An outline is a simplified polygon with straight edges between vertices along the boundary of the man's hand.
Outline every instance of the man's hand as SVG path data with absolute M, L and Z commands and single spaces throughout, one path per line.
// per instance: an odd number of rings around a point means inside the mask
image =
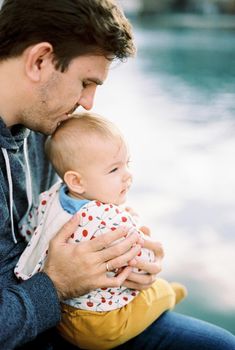
M 144 261 L 137 257 L 133 260 L 129 262 L 129 266 L 137 268 L 146 272 L 146 274 L 142 274 L 131 272 L 128 276 L 123 285 L 129 288 L 140 290 L 145 289 L 151 286 L 155 282 L 157 275 L 161 270 L 161 266 L 164 255 L 164 251 L 162 246 L 160 242 L 155 242 L 148 239 L 144 239 L 143 247 L 153 251 L 155 256 L 155 261 L 151 263 Z M 142 233 L 146 229 L 148 236 L 150 232 L 145 226 L 143 230 L 141 227 Z
M 139 234 L 135 232 L 129 235 L 125 239 L 121 240 L 116 244 L 112 245 L 115 241 L 127 235 L 128 229 L 121 227 L 114 231 L 108 232 L 92 240 L 81 242 L 77 244 L 72 243 L 68 243 L 68 240 L 76 229 L 79 223 L 79 216 L 75 214 L 71 220 L 65 224 L 54 238 L 50 241 L 47 259 L 43 271 L 50 277 L 54 284 L 60 300 L 81 296 L 93 289 L 109 287 L 119 287 L 128 277 L 132 270 L 132 266 L 126 266 L 117 276 L 111 277 L 107 277 L 107 261 L 109 270 L 114 270 L 126 265 L 130 261 L 135 264 L 135 258 L 141 248 Z M 153 249 L 151 245 L 150 249 Z

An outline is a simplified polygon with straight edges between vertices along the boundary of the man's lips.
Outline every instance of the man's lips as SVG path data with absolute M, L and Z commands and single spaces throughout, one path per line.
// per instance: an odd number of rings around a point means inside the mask
M 62 122 L 66 120 L 71 118 L 72 117 L 72 113 L 78 108 L 79 104 L 77 103 L 73 108 L 64 114 L 64 118 L 63 118 L 59 121 L 57 125 L 59 126 Z
M 79 106 L 79 105 L 77 102 L 76 105 L 70 110 L 65 114 L 68 115 L 69 115 L 73 113 Z
M 63 122 L 71 118 L 71 114 L 66 114 L 68 113 L 64 114 L 65 115 L 61 116 L 60 120 L 57 124 L 58 127 L 62 122 Z

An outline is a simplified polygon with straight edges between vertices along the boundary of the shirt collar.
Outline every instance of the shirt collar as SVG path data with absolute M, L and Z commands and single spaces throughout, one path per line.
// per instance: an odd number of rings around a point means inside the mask
M 59 200 L 61 205 L 64 210 L 73 215 L 78 211 L 86 204 L 90 201 L 88 200 L 83 200 L 75 198 L 70 197 L 68 194 L 68 189 L 66 185 L 65 184 L 60 188 L 59 195 Z

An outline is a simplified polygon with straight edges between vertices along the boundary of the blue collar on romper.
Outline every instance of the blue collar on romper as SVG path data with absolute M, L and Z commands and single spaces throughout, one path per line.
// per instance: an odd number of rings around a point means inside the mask
M 67 195 L 68 190 L 67 187 L 64 183 L 60 189 L 59 194 L 59 200 L 61 205 L 64 210 L 73 215 L 79 210 L 86 204 L 90 201 L 88 200 L 82 200 L 73 198 Z

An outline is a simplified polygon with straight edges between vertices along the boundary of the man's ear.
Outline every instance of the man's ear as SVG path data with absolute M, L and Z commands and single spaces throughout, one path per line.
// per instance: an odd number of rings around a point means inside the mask
M 54 69 L 53 60 L 53 48 L 51 44 L 47 42 L 42 42 L 28 48 L 25 52 L 25 70 L 26 74 L 32 81 L 37 82 L 41 80 L 43 74 L 48 72 L 49 74 L 51 71 L 53 67 Z
M 66 184 L 70 191 L 81 195 L 82 194 L 85 192 L 85 188 L 83 182 L 82 177 L 78 172 L 74 171 L 67 171 L 64 175 L 64 181 Z

